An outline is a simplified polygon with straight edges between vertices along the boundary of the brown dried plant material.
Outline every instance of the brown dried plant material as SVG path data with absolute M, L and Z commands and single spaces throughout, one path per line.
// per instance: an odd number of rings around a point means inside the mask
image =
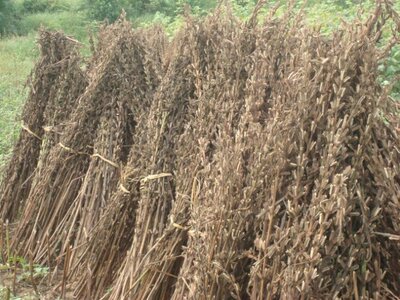
M 133 95 L 131 101 L 135 127 L 130 137 L 131 145 L 130 153 L 127 157 L 128 163 L 120 166 L 118 180 L 114 182 L 114 193 L 105 198 L 106 202 L 101 209 L 105 212 L 97 229 L 93 226 L 94 222 L 80 231 L 87 236 L 80 238 L 85 248 L 73 262 L 73 270 L 71 274 L 71 282 L 76 278 L 80 280 L 77 291 L 79 297 L 88 297 L 88 285 L 97 291 L 91 296 L 100 297 L 114 276 L 126 253 L 129 242 L 132 238 L 132 230 L 134 223 L 133 215 L 137 205 L 136 195 L 139 187 L 136 183 L 137 170 L 134 166 L 142 166 L 147 163 L 142 152 L 148 147 L 142 147 L 152 141 L 152 135 L 145 135 L 146 127 L 156 120 L 152 112 L 155 105 L 153 98 L 153 92 L 158 85 L 164 71 L 164 67 L 162 58 L 167 41 L 163 32 L 159 29 L 148 29 L 148 39 L 142 30 L 132 35 L 132 42 L 137 43 L 139 39 L 143 48 L 142 59 L 144 66 L 144 74 L 140 77 L 144 82 L 144 86 L 148 89 L 145 95 Z M 157 48 L 154 47 L 153 40 L 158 40 Z M 104 189 L 109 190 L 108 184 Z M 79 211 L 79 206 L 75 211 Z M 83 219 L 87 218 L 83 214 Z
M 376 32 L 371 31 L 380 16 L 375 14 L 366 24 L 355 24 L 347 26 L 345 31 L 335 33 L 327 44 L 315 38 L 315 33 L 304 31 L 298 50 L 288 58 L 290 67 L 283 82 L 288 89 L 280 89 L 279 98 L 274 104 L 266 138 L 266 152 L 268 156 L 263 162 L 266 184 L 259 201 L 264 202 L 264 210 L 259 219 L 257 228 L 262 228 L 255 243 L 257 257 L 252 269 L 249 287 L 251 299 L 277 298 L 351 298 L 357 296 L 364 298 L 390 298 L 394 295 L 399 295 L 399 285 L 395 278 L 399 267 L 398 242 L 378 232 L 398 233 L 398 221 L 399 173 L 398 135 L 394 130 L 398 121 L 396 104 L 377 83 L 379 51 L 375 43 Z
M 50 147 L 43 143 L 37 171 L 13 241 L 13 248 L 23 255 L 31 251 L 38 262 L 63 263 L 63 256 L 68 253 L 64 277 L 79 299 L 317 299 L 323 298 L 392 299 L 399 297 L 400 242 L 400 172 L 399 105 L 389 96 L 390 90 L 380 85 L 378 67 L 392 46 L 400 40 L 395 30 L 386 47 L 378 47 L 383 25 L 391 16 L 398 32 L 398 16 L 389 2 L 379 3 L 369 19 L 346 24 L 328 37 L 304 24 L 302 12 L 295 12 L 294 1 L 285 14 L 277 17 L 273 9 L 262 23 L 258 23 L 258 12 L 265 1 L 260 1 L 249 21 L 243 22 L 232 16 L 228 8 L 221 6 L 208 18 L 196 20 L 188 16 L 184 27 L 169 43 L 160 28 L 134 30 L 123 20 L 100 31 L 98 44 L 88 68 L 89 86 L 75 84 L 78 104 L 61 135 L 49 135 Z M 66 88 L 59 86 L 57 100 L 43 113 L 56 130 L 67 117 L 56 109 Z M 65 102 L 74 101 L 68 93 Z
M 38 41 L 40 52 L 40 59 L 32 73 L 32 78 L 29 83 L 30 87 L 30 92 L 23 110 L 22 119 L 22 128 L 19 139 L 14 148 L 13 154 L 0 187 L 0 214 L 3 221 L 15 221 L 24 205 L 32 185 L 32 180 L 37 171 L 41 149 L 46 147 L 48 136 L 46 132 L 47 126 L 59 125 L 67 119 L 76 96 L 80 93 L 85 84 L 85 77 L 79 67 L 79 58 L 77 52 L 77 43 L 60 32 L 48 32 L 41 28 Z M 74 86 L 66 97 L 66 93 L 73 83 Z M 57 114 L 61 109 L 57 105 L 63 105 L 62 114 Z
M 140 127 L 139 123 L 147 120 L 151 106 L 152 94 L 161 79 L 163 65 L 160 57 L 163 52 L 164 45 L 160 42 L 158 52 L 147 40 L 142 38 L 143 32 L 131 32 L 124 37 L 124 46 L 130 59 L 124 61 L 124 72 L 120 77 L 125 81 L 121 84 L 119 95 L 111 100 L 109 106 L 101 117 L 94 144 L 94 152 L 91 157 L 90 163 L 78 195 L 64 219 L 65 223 L 61 222 L 54 235 L 60 234 L 68 228 L 70 236 L 66 240 L 74 237 L 75 248 L 79 248 L 87 242 L 88 235 L 101 218 L 112 196 L 116 191 L 125 188 L 118 183 L 123 175 L 123 169 L 129 157 L 132 145 L 136 143 L 135 137 L 137 131 Z M 162 42 L 165 36 L 162 30 L 154 31 L 154 38 L 159 37 L 158 41 Z M 72 255 L 71 262 L 75 262 L 83 251 L 78 250 Z M 80 226 L 75 226 L 78 219 Z
M 190 35 L 186 34 L 179 43 L 174 57 L 168 67 L 157 91 L 151 99 L 148 114 L 141 116 L 133 138 L 133 144 L 127 165 L 122 172 L 119 189 L 112 198 L 102 221 L 91 237 L 85 259 L 79 262 L 95 279 L 91 282 L 91 288 L 96 290 L 95 296 L 99 297 L 118 274 L 117 272 L 133 240 L 140 239 L 142 241 L 133 243 L 139 247 L 148 247 L 154 240 L 158 229 L 160 234 L 170 209 L 173 194 L 172 175 L 163 170 L 172 168 L 175 158 L 175 154 L 173 150 L 174 136 L 179 133 L 184 125 L 186 104 L 192 96 L 194 89 L 193 79 L 185 70 L 190 67 L 191 55 L 189 48 Z M 87 275 L 78 274 L 81 279 L 77 292 L 82 297 L 88 297 L 87 290 Z M 108 240 L 109 244 L 104 244 L 104 240 Z
M 190 99 L 183 121 L 170 120 L 171 125 L 180 124 L 184 130 L 181 135 L 172 138 L 165 136 L 167 141 L 177 140 L 173 147 L 169 146 L 166 150 L 174 156 L 174 163 L 170 165 L 164 164 L 162 171 L 177 174 L 185 171 L 188 176 L 173 177 L 174 185 L 170 211 L 163 215 L 160 222 L 155 222 L 157 230 L 149 230 L 150 242 L 146 251 L 138 247 L 139 236 L 135 241 L 136 233 L 129 254 L 126 258 L 125 265 L 111 295 L 111 299 L 118 299 L 122 297 L 157 299 L 169 299 L 172 295 L 174 283 L 179 273 L 179 268 L 182 262 L 182 246 L 186 243 L 187 235 L 186 231 L 188 207 L 188 196 L 191 192 L 193 183 L 193 176 L 203 168 L 203 164 L 208 164 L 207 156 L 212 156 L 213 141 L 216 137 L 217 131 L 215 120 L 220 120 L 215 116 L 227 107 L 217 106 L 224 103 L 216 101 L 212 96 L 218 93 L 220 85 L 230 86 L 221 73 L 225 64 L 231 76 L 242 76 L 237 70 L 229 68 L 228 56 L 223 60 L 219 60 L 218 49 L 229 44 L 231 51 L 237 51 L 225 38 L 233 38 L 229 35 L 225 36 L 225 33 L 231 33 L 236 24 L 234 20 L 223 16 L 222 12 L 203 23 L 194 23 L 187 29 L 189 38 L 187 51 L 190 55 L 191 64 L 188 72 L 194 83 L 194 97 Z M 155 197 L 144 197 L 140 203 L 145 207 L 154 202 L 154 212 L 166 201 L 160 201 Z M 139 207 L 138 217 L 148 220 L 148 214 Z M 232 78 L 231 82 L 236 79 L 239 84 L 243 84 L 239 78 Z M 157 157 L 160 161 L 167 162 L 161 155 Z M 220 16 L 228 19 L 221 22 Z M 151 286 L 151 289 L 144 289 L 143 286 Z M 175 130 L 174 134 L 180 134 L 180 130 Z M 138 231 L 136 235 L 146 235 Z M 135 228 L 144 228 L 138 224 Z M 236 103 L 239 108 L 241 103 Z M 201 164 L 199 159 L 204 160 Z
M 23 216 L 24 222 L 20 222 L 13 245 L 17 251 L 23 255 L 29 249 L 34 253 L 37 260 L 44 261 L 47 256 L 48 247 L 53 255 L 62 254 L 74 240 L 88 230 L 85 226 L 92 226 L 101 215 L 101 211 L 118 180 L 119 169 L 109 163 L 123 165 L 128 157 L 132 132 L 135 124 L 134 113 L 140 111 L 134 100 L 141 101 L 153 86 L 151 81 L 158 80 L 149 65 L 145 65 L 145 52 L 139 40 L 133 33 L 127 21 L 121 21 L 108 29 L 108 46 L 97 59 L 97 64 L 92 67 L 89 85 L 79 99 L 79 104 L 71 118 L 71 125 L 63 136 L 59 144 L 51 150 L 45 168 L 42 172 L 42 179 L 31 192 Z M 81 214 L 93 205 L 98 208 L 92 212 Z M 77 230 L 78 221 L 83 222 Z

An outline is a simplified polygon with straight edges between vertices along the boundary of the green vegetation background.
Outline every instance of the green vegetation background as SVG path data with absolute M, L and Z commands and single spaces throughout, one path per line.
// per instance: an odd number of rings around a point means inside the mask
M 171 36 L 183 23 L 183 13 L 186 6 L 190 5 L 192 13 L 199 16 L 205 15 L 217 5 L 218 0 L 47 0 L 0 0 L 0 173 L 10 155 L 20 129 L 20 115 L 22 106 L 27 95 L 27 90 L 24 86 L 38 53 L 35 43 L 37 30 L 42 26 L 54 30 L 61 30 L 83 42 L 84 46 L 82 50 L 84 55 L 89 53 L 88 46 L 88 31 L 95 31 L 104 19 L 111 21 L 115 20 L 123 8 L 134 26 L 148 26 L 155 23 L 160 23 L 166 28 L 166 32 Z M 353 19 L 361 9 L 367 12 L 374 7 L 374 0 L 309 0 L 307 6 L 307 21 L 312 24 L 321 25 L 323 30 L 328 34 L 331 30 L 339 25 L 341 19 Z M 386 64 L 381 66 L 383 76 L 382 83 L 386 85 L 389 79 L 400 74 L 400 48 L 398 45 L 393 51 L 391 57 Z M 243 19 L 249 16 L 257 0 L 231 0 L 234 14 Z M 393 96 L 400 99 L 400 84 L 395 88 Z M 266 9 L 274 5 L 277 1 L 269 0 Z M 397 1 L 396 7 L 400 12 L 400 1 Z M 303 1 L 298 0 L 299 6 Z

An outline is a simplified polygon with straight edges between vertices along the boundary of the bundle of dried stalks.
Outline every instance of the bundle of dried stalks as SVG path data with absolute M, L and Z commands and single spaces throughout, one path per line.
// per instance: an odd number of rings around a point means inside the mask
M 151 160 L 157 162 L 147 170 L 149 174 L 161 173 L 175 175 L 181 175 L 163 179 L 155 178 L 151 181 L 143 182 L 136 219 L 135 232 L 131 247 L 109 299 L 119 299 L 124 297 L 144 299 L 169 299 L 172 295 L 173 289 L 182 261 L 181 257 L 182 247 L 186 242 L 187 236 L 185 228 L 188 216 L 188 199 L 195 173 L 209 164 L 208 156 L 212 156 L 213 141 L 217 133 L 216 122 L 216 115 L 224 109 L 223 102 L 214 101 L 220 86 L 230 87 L 231 82 L 226 82 L 221 72 L 225 67 L 232 76 L 240 76 L 240 72 L 230 67 L 232 57 L 226 56 L 220 60 L 219 49 L 229 48 L 232 52 L 237 50 L 227 39 L 232 38 L 231 33 L 236 31 L 236 23 L 220 12 L 201 23 L 192 22 L 185 30 L 182 43 L 187 45 L 185 51 L 188 55 L 190 64 L 187 69 L 187 76 L 193 80 L 189 87 L 194 96 L 183 99 L 187 102 L 185 111 L 176 111 L 183 105 L 179 105 L 180 97 L 170 99 L 164 94 L 157 95 L 162 103 L 167 99 L 169 114 L 164 117 L 164 110 L 156 111 L 166 125 L 157 124 L 149 130 L 157 132 L 161 128 L 160 140 L 153 144 L 154 151 Z M 173 188 L 165 188 L 165 180 L 172 180 Z M 175 69 L 177 56 L 171 63 Z M 227 19 L 221 22 L 221 17 Z M 199 164 L 199 159 L 204 161 Z
M 226 87 L 220 86 L 217 101 L 224 106 L 233 107 L 237 103 L 244 108 L 238 112 L 231 108 L 223 111 L 230 112 L 225 116 L 219 113 L 216 126 L 220 127 L 216 141 L 212 166 L 212 173 L 206 174 L 213 180 L 197 191 L 199 195 L 192 202 L 190 211 L 191 215 L 188 247 L 184 254 L 184 261 L 173 299 L 191 298 L 218 299 L 232 298 L 239 299 L 247 297 L 247 287 L 251 262 L 249 254 L 256 236 L 254 226 L 255 217 L 260 211 L 261 205 L 254 200 L 262 188 L 260 175 L 257 171 L 260 165 L 260 161 L 264 146 L 265 127 L 267 120 L 272 93 L 269 83 L 275 81 L 280 71 L 279 64 L 280 58 L 297 46 L 291 41 L 291 36 L 287 33 L 290 26 L 288 21 L 290 13 L 278 20 L 269 18 L 262 28 L 255 27 L 251 20 L 244 25 L 241 34 L 242 38 L 235 39 L 235 50 L 248 45 L 239 55 L 243 59 L 234 59 L 231 63 L 233 68 L 247 71 L 236 81 L 246 85 L 242 92 L 229 92 Z M 232 75 L 228 72 L 221 72 L 227 81 Z M 284 47 L 285 40 L 283 36 L 288 38 L 288 47 Z M 236 56 L 225 49 L 230 57 Z M 237 88 L 231 91 L 241 90 Z
M 144 32 L 131 32 L 127 36 L 123 37 L 126 54 L 130 56 L 123 61 L 123 71 L 119 76 L 123 81 L 120 85 L 117 97 L 107 95 L 103 97 L 109 97 L 111 101 L 100 119 L 100 125 L 97 131 L 93 154 L 81 188 L 77 197 L 64 219 L 58 226 L 55 235 L 60 234 L 66 230 L 70 232 L 66 240 L 74 239 L 74 248 L 78 249 L 87 242 L 88 236 L 106 209 L 110 198 L 118 188 L 123 190 L 123 186 L 117 185 L 122 175 L 121 171 L 127 162 L 132 145 L 136 143 L 135 136 L 142 126 L 138 124 L 148 119 L 151 106 L 152 95 L 162 77 L 163 69 L 161 57 L 164 50 L 164 42 L 155 47 L 148 41 Z M 148 30 L 152 37 L 165 42 L 163 31 Z M 81 251 L 72 252 L 71 263 L 80 258 Z M 75 225 L 79 219 L 79 226 Z M 66 250 L 67 244 L 62 248 Z M 109 31 L 109 27 L 104 30 Z
M 32 184 L 32 180 L 37 170 L 41 148 L 46 146 L 48 139 L 52 139 L 46 133 L 50 124 L 52 129 L 54 125 L 59 125 L 67 119 L 75 98 L 69 95 L 77 95 L 85 84 L 84 76 L 79 67 L 79 59 L 77 53 L 77 43 L 73 40 L 59 32 L 49 32 L 41 29 L 38 42 L 40 49 L 40 59 L 33 71 L 30 82 L 30 92 L 23 111 L 22 120 L 22 128 L 19 139 L 14 148 L 13 155 L 7 169 L 0 188 L 0 212 L 2 221 L 14 221 L 20 213 L 20 208 L 24 206 Z
M 216 14 L 197 25 L 196 35 L 200 41 L 196 50 L 196 63 L 192 70 L 196 80 L 196 103 L 189 108 L 190 119 L 177 149 L 178 162 L 176 168 L 176 183 L 176 197 L 169 217 L 170 223 L 154 247 L 148 253 L 149 263 L 137 272 L 136 276 L 141 282 L 135 282 L 136 286 L 131 287 L 129 298 L 164 299 L 182 299 L 188 290 L 187 286 L 192 284 L 191 279 L 208 273 L 199 270 L 194 253 L 200 256 L 205 255 L 203 245 L 207 248 L 205 240 L 206 232 L 200 234 L 201 228 L 210 226 L 215 212 L 215 205 L 210 211 L 207 204 L 214 203 L 212 192 L 218 190 L 216 178 L 222 173 L 218 165 L 218 142 L 222 136 L 235 136 L 241 114 L 244 112 L 244 91 L 248 74 L 249 56 L 255 48 L 252 29 L 245 27 L 227 12 L 217 10 Z M 223 148 L 229 156 L 229 147 L 226 143 Z M 183 249 L 187 246 L 188 250 L 183 254 Z M 198 244 L 194 246 L 193 240 L 197 240 Z M 236 162 L 231 165 L 236 170 Z M 189 227 L 189 244 L 187 245 Z M 175 287 L 179 275 L 180 279 Z
M 21 254 L 33 253 L 36 259 L 43 262 L 49 257 L 64 253 L 72 242 L 85 240 L 87 232 L 98 219 L 105 204 L 118 182 L 120 168 L 126 162 L 131 144 L 131 138 L 135 125 L 135 114 L 143 114 L 143 109 L 147 108 L 146 97 L 157 84 L 159 77 L 153 70 L 152 61 L 148 58 L 140 37 L 134 34 L 128 22 L 122 20 L 106 29 L 107 33 L 103 35 L 109 40 L 103 43 L 107 45 L 95 58 L 96 62 L 90 71 L 90 84 L 79 99 L 79 104 L 71 118 L 72 124 L 66 131 L 57 147 L 51 149 L 45 166 L 41 172 L 41 179 L 31 192 L 12 246 Z
M 161 233 L 169 211 L 174 192 L 170 174 L 163 170 L 172 170 L 175 159 L 174 146 L 174 136 L 179 134 L 183 129 L 187 103 L 193 94 L 194 88 L 193 79 L 187 71 L 192 62 L 189 49 L 190 41 L 190 33 L 185 33 L 178 45 L 174 45 L 176 50 L 157 91 L 151 99 L 148 115 L 140 115 L 133 138 L 133 143 L 129 160 L 123 171 L 119 184 L 120 189 L 114 194 L 105 214 L 100 223 L 91 236 L 84 257 L 74 266 L 75 272 L 80 279 L 76 293 L 81 297 L 100 297 L 111 282 L 118 274 L 118 270 L 133 240 L 136 246 L 145 248 L 153 243 L 156 235 Z M 84 276 L 78 271 L 83 267 L 86 271 Z M 155 37 L 153 32 L 147 32 L 151 36 Z M 104 245 L 104 239 L 110 241 Z M 89 283 L 87 277 L 93 278 Z M 140 255 L 146 252 L 141 250 Z M 156 51 L 153 55 L 158 56 Z
M 380 4 L 373 15 L 366 23 L 356 22 L 335 33 L 329 41 L 323 39 L 315 32 L 305 29 L 297 30 L 297 47 L 280 61 L 287 66 L 272 85 L 271 111 L 264 142 L 263 157 L 259 168 L 263 185 L 255 200 L 263 205 L 263 209 L 257 217 L 255 228 L 261 228 L 254 243 L 256 252 L 250 254 L 255 259 L 250 276 L 249 294 L 252 299 L 293 298 L 353 298 L 357 299 L 388 298 L 400 295 L 400 286 L 395 277 L 399 269 L 399 226 L 398 222 L 400 187 L 399 160 L 398 111 L 397 105 L 378 84 L 378 63 L 385 54 L 377 48 L 377 40 L 381 34 L 379 23 L 384 21 Z M 295 24 L 297 28 L 302 28 L 301 24 Z

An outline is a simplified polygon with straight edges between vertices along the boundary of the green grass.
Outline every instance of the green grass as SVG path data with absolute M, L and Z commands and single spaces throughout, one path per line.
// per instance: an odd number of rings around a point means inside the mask
M 35 34 L 31 34 L 21 37 L 14 37 L 0 40 L 0 168 L 3 167 L 11 152 L 11 149 L 18 135 L 19 129 L 19 117 L 24 101 L 26 97 L 27 91 L 24 87 L 26 80 L 32 69 L 34 60 L 37 56 L 37 49 L 35 46 Z
M 25 35 L 37 30 L 42 26 L 48 29 L 53 30 L 61 30 L 67 34 L 75 36 L 78 39 L 85 39 L 87 34 L 87 27 L 91 24 L 88 20 L 87 22 L 85 14 L 86 13 L 80 12 L 61 11 L 63 12 L 56 12 L 54 13 L 46 12 L 35 14 L 25 16 L 21 21 L 19 25 L 19 32 L 21 35 Z

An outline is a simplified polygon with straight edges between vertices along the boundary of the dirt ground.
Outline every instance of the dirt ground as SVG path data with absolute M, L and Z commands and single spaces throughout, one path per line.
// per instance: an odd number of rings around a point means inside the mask
M 32 277 L 21 269 L 4 269 L 0 271 L 0 299 L 20 300 L 36 300 L 38 299 L 43 300 L 66 299 L 73 299 L 73 295 L 72 290 L 66 288 L 64 297 L 62 297 L 62 288 L 60 284 L 55 285 L 54 283 L 62 282 L 62 272 L 50 273 L 43 277 L 39 276 L 35 276 L 32 284 Z

